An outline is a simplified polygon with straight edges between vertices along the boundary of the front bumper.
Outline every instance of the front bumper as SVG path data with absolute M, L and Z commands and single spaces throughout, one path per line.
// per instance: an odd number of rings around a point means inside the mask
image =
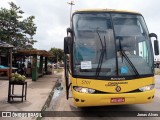
M 154 97 L 155 89 L 152 90 L 144 92 L 130 93 L 113 94 L 90 94 L 80 93 L 73 90 L 73 95 L 72 95 L 73 97 L 74 105 L 78 107 L 96 106 L 102 106 L 111 105 L 115 105 L 132 104 L 142 104 L 152 102 L 152 101 Z M 111 98 L 125 98 L 125 101 L 124 102 L 114 103 L 111 102 Z

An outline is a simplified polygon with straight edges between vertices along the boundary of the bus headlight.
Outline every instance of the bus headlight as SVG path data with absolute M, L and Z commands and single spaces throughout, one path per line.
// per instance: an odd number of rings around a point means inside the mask
M 139 90 L 143 92 L 146 91 L 154 89 L 155 85 L 153 84 L 139 88 Z
M 78 92 L 85 93 L 92 94 L 96 91 L 95 90 L 90 88 L 85 88 L 76 86 L 72 88 L 74 89 L 74 90 Z

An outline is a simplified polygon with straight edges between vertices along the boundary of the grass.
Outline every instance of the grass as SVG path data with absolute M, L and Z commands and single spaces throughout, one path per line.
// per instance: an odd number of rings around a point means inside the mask
M 155 75 L 160 75 L 160 69 L 159 68 L 155 68 Z
M 63 69 L 61 68 L 57 69 L 54 69 L 54 73 L 55 72 L 59 73 L 63 71 Z

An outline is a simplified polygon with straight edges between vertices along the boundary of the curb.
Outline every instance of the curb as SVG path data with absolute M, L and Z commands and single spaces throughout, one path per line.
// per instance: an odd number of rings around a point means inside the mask
M 54 94 L 54 90 L 56 86 L 59 82 L 59 81 L 58 77 L 57 80 L 50 93 L 47 99 L 40 112 L 41 113 L 47 109 L 45 108 L 48 108 L 52 99 L 52 98 Z M 40 120 L 44 117 L 37 117 L 36 120 Z

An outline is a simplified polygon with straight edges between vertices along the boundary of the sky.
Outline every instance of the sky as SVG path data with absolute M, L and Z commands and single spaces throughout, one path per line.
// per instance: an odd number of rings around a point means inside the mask
M 70 5 L 66 3 L 72 1 L 70 0 L 0 0 L 0 7 L 6 8 L 10 8 L 9 7 L 8 1 L 9 2 L 13 1 L 16 5 L 21 7 L 21 11 L 22 10 L 25 12 L 24 17 L 31 16 L 35 16 L 35 20 L 34 21 L 37 27 L 37 31 L 35 36 L 34 34 L 34 39 L 38 41 L 33 47 L 42 50 L 49 50 L 54 47 L 63 49 L 63 42 L 64 38 L 66 35 L 66 30 L 70 25 L 69 21 L 70 17 Z M 118 9 L 129 10 L 139 12 L 143 15 L 147 24 L 150 33 L 156 33 L 160 38 L 160 25 L 158 24 L 160 20 L 160 9 L 159 4 L 160 6 L 160 0 L 73 0 L 75 4 L 73 7 L 73 11 L 80 9 L 97 8 L 102 8 Z

